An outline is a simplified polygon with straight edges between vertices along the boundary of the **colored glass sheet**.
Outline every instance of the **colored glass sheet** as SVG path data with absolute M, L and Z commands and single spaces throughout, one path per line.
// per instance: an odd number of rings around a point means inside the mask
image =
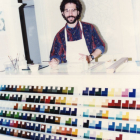
M 49 104 L 50 102 L 51 97 L 49 96 L 50 97 L 46 97 L 45 103 Z
M 66 97 L 62 98 L 64 99 L 61 98 L 61 104 L 65 105 L 66 103 Z
M 50 99 L 50 104 L 55 104 L 55 99 L 57 98 L 53 97 L 50 97 L 53 99 Z
M 91 92 L 90 90 L 89 92 L 89 96 L 94 96 L 95 94 L 95 88 L 92 88 Z
M 10 85 L 7 85 L 6 87 L 6 91 L 10 91 L 9 90 Z
M 100 87 L 97 92 L 95 89 L 95 96 L 101 96 L 102 92 Z
M 62 117 L 55 117 L 54 123 L 56 124 L 60 124 L 61 118 Z
M 72 101 L 72 105 L 77 106 L 78 102 L 78 97 L 77 99 L 76 97 L 74 101 Z
M 102 110 L 100 110 L 99 113 L 96 114 L 96 118 L 102 118 Z
M 18 87 L 17 87 L 16 91 L 19 92 L 21 91 L 21 85 Z
M 90 131 L 88 129 L 87 133 L 84 133 L 84 138 L 85 138 L 89 139 L 90 137 Z
M 116 126 L 115 131 L 120 131 L 121 133 L 122 127 L 122 123 L 119 123 L 119 126 Z
M 89 120 L 87 120 L 87 121 L 83 123 L 83 127 L 86 128 L 90 127 L 89 126 Z
M 34 86 L 29 86 L 29 92 L 33 92 L 34 88 Z
M 5 100 L 9 100 L 10 94 L 9 94 L 5 96 Z
M 87 88 L 84 90 L 83 91 L 82 95 L 88 96 L 89 88 Z
M 73 137 L 77 137 L 78 133 L 78 129 L 76 129 L 72 131 L 72 135 Z
M 108 107 L 108 99 L 106 99 L 104 103 L 103 101 L 101 107 L 109 108 Z
M 129 92 L 129 97 L 136 97 L 136 88 L 135 90 L 134 88 L 132 92 Z
M 126 115 L 122 115 L 122 120 L 127 120 L 128 122 L 129 118 L 129 112 L 126 112 Z
M 127 89 L 126 88 L 124 92 L 122 92 L 122 97 L 129 97 L 128 94 L 129 90 Z
M 29 92 L 29 86 L 25 87 L 27 86 L 25 86 L 24 92 Z
M 122 109 L 128 109 L 129 105 L 129 100 L 126 100 L 125 103 L 122 103 Z
M 33 92 L 37 93 L 38 91 L 38 86 L 37 86 L 33 88 Z
M 35 103 L 39 103 L 40 101 L 40 96 L 39 96 L 35 98 Z
M 122 120 L 122 112 L 120 112 L 120 113 L 116 115 L 116 120 Z
M 43 91 L 43 86 L 39 87 L 38 88 L 37 93 L 42 93 Z
M 68 87 L 64 88 L 63 87 L 62 93 L 64 94 L 68 94 Z
M 89 117 L 89 111 L 88 108 L 86 112 L 83 112 L 83 117 Z
M 111 91 L 108 91 L 108 96 L 110 97 L 114 97 L 114 93 L 115 89 L 113 88 L 112 87 Z
M 95 107 L 95 99 L 91 99 L 93 100 L 89 102 L 89 107 Z
M 133 101 L 132 104 L 129 104 L 129 109 L 135 109 L 136 107 L 136 101 Z
M 102 113 L 102 118 L 107 119 L 108 119 L 109 113 L 108 109 L 105 113 Z
M 43 87 L 43 89 L 42 93 L 47 93 L 48 89 L 48 87 Z
M 122 132 L 129 132 L 129 124 L 125 124 L 127 125 L 122 128 Z
M 113 124 L 108 126 L 108 130 L 113 131 L 115 130 L 115 122 L 113 122 L 111 123 Z
M 25 86 L 24 86 L 22 87 L 21 88 L 21 92 L 25 92 Z
M 137 131 L 137 125 L 135 124 L 133 128 L 131 126 L 130 129 L 130 133 L 136 133 Z
M 45 99 L 46 97 L 44 95 L 42 98 L 41 96 L 40 103 L 45 103 Z
M 100 120 L 99 123 L 95 125 L 96 130 L 97 129 L 101 129 L 101 126 L 102 122 Z
M 52 88 L 54 87 L 48 87 L 47 92 L 48 93 L 52 93 Z
M 60 89 L 57 89 L 57 93 L 59 94 L 63 94 L 62 93 L 63 88 L 61 86 Z
M 59 98 L 55 100 L 55 104 L 60 104 L 61 102 L 61 97 L 57 97 Z
M 116 137 L 116 140 L 123 140 L 122 134 L 120 134 L 119 137 Z
M 108 96 L 108 88 L 107 89 L 106 87 L 104 92 L 103 90 L 101 96 Z
M 112 100 L 111 103 L 108 103 L 108 108 L 114 108 L 115 104 L 115 100 Z
M 121 97 L 122 95 L 122 89 L 118 89 L 118 91 L 115 91 L 114 95 L 115 93 L 115 97 Z
M 76 121 L 72 121 L 72 126 L 77 126 L 77 119 L 74 120 Z
M 95 140 L 96 140 L 96 132 L 94 130 L 91 134 L 90 132 L 90 139 Z
M 2 87 L 2 91 L 6 91 L 6 85 L 5 85 L 3 86 Z
M 72 110 L 71 113 L 72 116 L 76 116 L 77 114 L 77 108 L 75 108 L 73 112 Z
M 71 87 L 71 90 L 68 90 L 68 95 L 73 95 L 74 91 L 74 87 Z
M 114 103 L 114 108 L 121 108 L 121 100 L 118 100 L 118 103 Z
M 56 94 L 57 92 L 57 87 L 53 88 L 52 89 L 52 93 Z
M 96 125 L 94 120 L 90 123 L 89 124 L 89 128 L 95 129 L 95 125 Z
M 67 125 L 71 125 L 71 118 L 69 118 L 66 122 L 65 124 Z
M 96 140 L 102 140 L 103 136 L 103 135 L 102 131 L 98 136 L 97 134 Z

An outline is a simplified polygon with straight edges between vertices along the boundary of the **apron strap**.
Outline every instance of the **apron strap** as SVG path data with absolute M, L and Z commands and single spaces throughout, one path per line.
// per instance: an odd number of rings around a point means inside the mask
M 82 33 L 82 40 L 84 38 L 83 29 L 81 22 L 79 21 L 80 26 Z M 65 26 L 65 37 L 66 45 L 68 41 L 66 28 Z

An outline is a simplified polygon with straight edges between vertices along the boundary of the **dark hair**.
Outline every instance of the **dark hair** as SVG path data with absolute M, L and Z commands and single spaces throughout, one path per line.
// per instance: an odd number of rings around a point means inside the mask
M 77 18 L 78 19 L 80 19 L 82 11 L 82 5 L 80 1 L 78 0 L 63 0 L 61 3 L 60 8 L 61 12 L 64 12 L 65 6 L 67 3 L 72 3 L 76 4 L 76 7 L 79 12 L 79 14 Z

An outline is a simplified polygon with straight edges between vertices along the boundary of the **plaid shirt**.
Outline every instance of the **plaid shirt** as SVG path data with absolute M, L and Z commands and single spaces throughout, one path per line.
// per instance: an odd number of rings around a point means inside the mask
M 79 22 L 78 22 L 76 26 L 73 28 L 68 28 L 67 24 L 57 33 L 54 39 L 54 40 L 51 51 L 50 56 L 50 61 L 53 58 L 57 58 L 60 62 L 60 64 L 63 60 L 63 62 L 67 62 L 66 57 L 66 46 L 64 30 L 66 26 L 67 32 L 68 41 L 73 41 L 80 40 L 82 37 L 82 33 Z M 90 54 L 92 54 L 96 49 L 100 49 L 104 54 L 105 46 L 105 45 L 101 38 L 99 36 L 94 26 L 91 24 L 85 22 L 81 22 L 82 24 L 84 37 L 85 37 L 86 42 L 89 53 Z

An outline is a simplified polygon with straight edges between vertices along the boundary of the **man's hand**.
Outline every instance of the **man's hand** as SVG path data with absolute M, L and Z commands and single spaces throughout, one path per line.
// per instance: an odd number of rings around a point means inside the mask
M 86 60 L 88 64 L 89 63 L 92 61 L 90 60 L 92 60 L 90 56 L 84 54 L 80 54 L 79 52 L 80 58 L 78 59 L 83 61 Z
M 52 68 L 54 68 L 58 66 L 59 62 L 60 61 L 56 58 L 54 58 L 49 62 L 49 66 Z

